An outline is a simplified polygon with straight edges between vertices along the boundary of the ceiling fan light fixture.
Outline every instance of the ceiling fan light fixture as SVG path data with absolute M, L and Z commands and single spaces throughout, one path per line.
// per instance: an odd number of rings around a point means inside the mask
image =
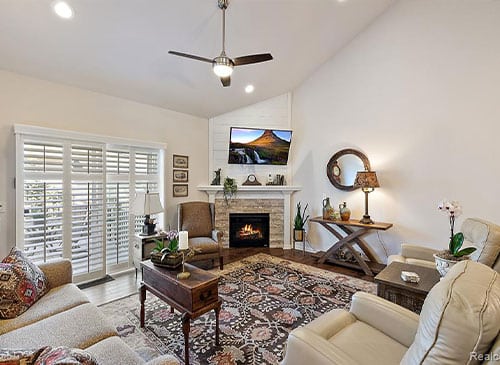
M 233 64 L 231 60 L 227 57 L 225 56 L 220 56 L 216 58 L 215 57 L 213 64 L 213 70 L 215 74 L 219 77 L 227 77 L 231 75 L 233 71 Z

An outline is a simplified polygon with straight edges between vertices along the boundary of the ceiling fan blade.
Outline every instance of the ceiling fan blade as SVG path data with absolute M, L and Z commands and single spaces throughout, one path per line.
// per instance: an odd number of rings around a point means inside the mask
M 231 79 L 230 76 L 226 76 L 228 77 L 220 77 L 221 82 L 224 87 L 229 87 L 231 83 Z
M 174 55 L 187 58 L 193 59 L 205 62 L 212 63 L 213 63 L 213 60 L 211 59 L 206 58 L 194 55 L 192 55 L 175 51 L 170 51 L 167 53 Z
M 263 62 L 272 60 L 273 58 L 271 54 L 267 53 L 263 54 L 258 54 L 250 55 L 234 58 L 233 61 L 234 65 L 237 66 L 250 64 Z

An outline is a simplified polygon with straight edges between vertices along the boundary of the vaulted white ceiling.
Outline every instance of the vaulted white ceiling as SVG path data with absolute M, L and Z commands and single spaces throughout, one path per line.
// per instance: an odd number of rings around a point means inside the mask
M 166 52 L 173 50 L 213 58 L 221 52 L 221 12 L 215 0 L 66 0 L 75 10 L 74 19 L 63 20 L 53 13 L 50 0 L 0 0 L 0 68 L 27 75 L 203 117 L 215 116 L 292 90 L 368 25 L 391 4 L 392 0 L 232 0 L 226 13 L 226 50 L 229 57 L 268 52 L 274 56 L 274 61 L 238 67 L 233 72 L 231 87 L 223 88 L 211 69 L 210 64 L 172 56 Z M 248 83 L 255 86 L 254 94 L 246 94 L 243 89 Z

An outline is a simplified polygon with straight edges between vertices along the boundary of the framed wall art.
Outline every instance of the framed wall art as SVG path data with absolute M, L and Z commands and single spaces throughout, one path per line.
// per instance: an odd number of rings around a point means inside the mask
M 187 197 L 188 195 L 188 184 L 174 184 L 173 187 L 173 197 Z
M 173 169 L 173 182 L 176 183 L 187 183 L 188 181 L 189 170 L 183 170 Z
M 180 155 L 175 155 L 174 153 L 173 158 L 173 168 L 180 168 L 187 169 L 189 166 L 189 158 L 188 156 Z

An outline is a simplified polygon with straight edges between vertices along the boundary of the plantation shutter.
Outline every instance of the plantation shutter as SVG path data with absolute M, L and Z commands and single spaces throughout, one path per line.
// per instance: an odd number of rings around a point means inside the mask
M 159 187 L 158 175 L 159 167 L 159 156 L 157 151 L 136 151 L 134 155 L 135 157 L 135 192 L 159 192 Z M 135 233 L 137 234 L 141 232 L 144 225 L 145 215 L 135 216 Z M 157 220 L 159 215 L 152 214 L 150 218 Z
M 104 184 L 104 161 L 102 145 L 95 144 L 72 143 L 71 148 L 71 210 L 72 214 L 71 227 L 71 257 L 74 275 L 84 275 L 103 270 L 104 266 L 104 194 L 103 190 Z
M 63 178 L 62 174 L 63 168 L 63 144 L 57 143 L 32 141 L 26 140 L 22 147 L 24 178 L 22 186 L 23 192 L 23 216 L 24 220 L 23 231 L 24 238 L 22 243 L 27 256 L 34 261 L 41 262 L 63 256 Z
M 86 274 L 95 271 L 101 270 L 103 266 L 103 223 L 104 219 L 103 208 L 103 186 L 102 182 L 79 182 L 73 181 L 72 184 L 72 244 L 71 255 L 74 275 Z
M 130 224 L 131 219 L 129 210 L 130 202 L 130 149 L 108 149 L 106 155 L 106 160 L 108 176 L 108 181 L 106 187 L 106 202 L 107 206 L 106 217 L 106 251 L 107 265 L 110 267 L 119 267 L 128 264 L 129 260 Z

